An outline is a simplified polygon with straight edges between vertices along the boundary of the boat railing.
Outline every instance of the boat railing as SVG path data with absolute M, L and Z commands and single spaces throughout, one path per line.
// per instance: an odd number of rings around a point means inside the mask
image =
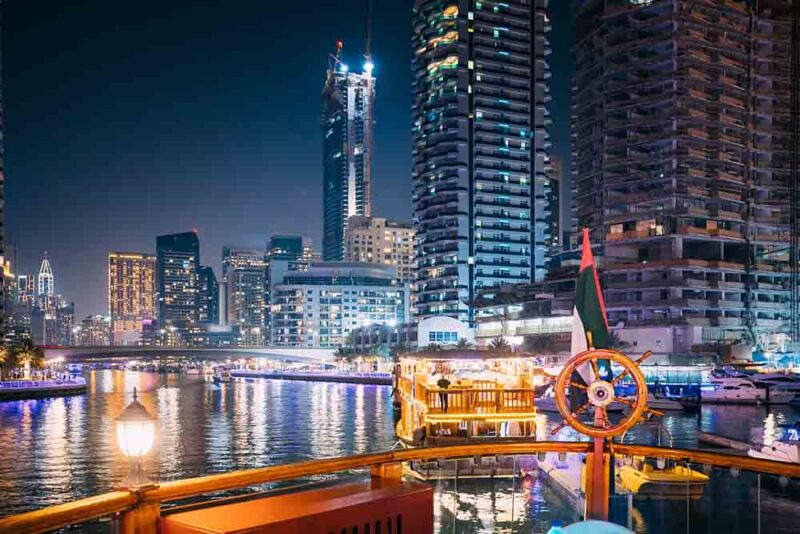
M 561 475 L 548 470 L 548 477 L 562 484 L 567 491 L 575 484 L 577 497 L 582 498 L 580 466 L 586 465 L 586 485 L 595 484 L 590 467 L 595 461 L 591 442 L 542 442 L 518 441 L 495 441 L 462 445 L 405 449 L 353 456 L 317 460 L 245 470 L 161 483 L 122 491 L 117 491 L 0 519 L 0 532 L 28 533 L 49 531 L 104 518 L 114 518 L 119 533 L 157 533 L 162 523 L 162 512 L 170 514 L 169 503 L 191 499 L 193 504 L 207 506 L 216 506 L 221 492 L 236 491 L 237 495 L 246 488 L 262 488 L 264 484 L 300 480 L 319 476 L 368 470 L 373 479 L 399 479 L 403 477 L 403 464 L 415 462 L 429 465 L 433 470 L 445 460 L 456 460 L 458 465 L 481 465 L 498 461 L 503 458 L 513 458 L 516 466 L 540 464 L 540 469 L 561 469 L 562 460 L 571 455 L 578 455 L 573 465 L 578 466 L 579 472 Z M 714 468 L 726 468 L 731 471 L 718 473 L 730 484 L 731 477 L 737 478 L 742 470 L 758 475 L 758 488 L 764 481 L 761 475 L 774 475 L 777 482 L 800 478 L 800 465 L 714 452 L 633 445 L 611 444 L 603 454 L 625 466 L 627 458 L 644 457 L 656 462 L 670 460 L 676 465 L 691 466 L 711 474 Z M 508 490 L 520 491 L 513 480 L 508 480 Z M 557 453 L 557 460 L 548 464 L 547 453 Z M 753 484 L 752 480 L 743 478 L 740 484 Z M 688 485 L 679 488 L 683 497 Z
M 429 414 L 437 414 L 454 412 L 467 414 L 532 412 L 534 408 L 534 395 L 532 389 L 479 389 L 471 388 L 461 389 L 450 388 L 446 389 L 425 389 L 425 401 Z M 445 410 L 445 401 L 448 406 Z

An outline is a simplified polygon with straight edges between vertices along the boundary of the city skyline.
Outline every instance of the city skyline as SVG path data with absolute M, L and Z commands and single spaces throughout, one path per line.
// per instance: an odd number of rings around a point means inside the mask
M 298 6 L 236 7 L 217 5 L 198 10 L 176 30 L 171 24 L 182 10 L 179 2 L 169 6 L 158 22 L 136 11 L 117 33 L 101 30 L 79 39 L 40 65 L 29 61 L 47 43 L 58 42 L 78 16 L 101 25 L 118 20 L 116 11 L 91 2 L 76 10 L 65 10 L 43 27 L 35 24 L 41 14 L 37 9 L 19 5 L 5 5 L 4 83 L 6 111 L 8 212 L 7 255 L 17 252 L 13 268 L 16 273 L 36 272 L 43 251 L 47 249 L 63 294 L 76 301 L 78 317 L 107 312 L 105 268 L 107 251 L 122 249 L 154 254 L 154 236 L 197 229 L 203 243 L 201 263 L 220 273 L 222 247 L 230 244 L 262 248 L 270 235 L 284 233 L 307 236 L 316 250 L 322 251 L 321 136 L 319 129 L 319 98 L 328 54 L 338 39 L 344 40 L 346 61 L 360 65 L 366 28 L 361 1 L 322 6 L 312 17 L 327 20 L 311 39 L 281 29 L 274 35 L 260 30 L 270 12 L 279 8 L 288 25 L 308 15 Z M 411 221 L 409 63 L 410 6 L 389 3 L 373 13 L 372 54 L 380 84 L 376 107 L 374 178 L 373 211 L 376 216 Z M 554 134 L 557 150 L 568 151 L 568 75 L 554 98 L 566 103 L 564 143 Z M 155 32 L 157 45 L 141 48 L 133 46 L 143 27 Z M 62 121 L 74 119 L 83 112 L 88 133 L 66 131 Z M 37 156 L 53 139 L 58 165 L 38 162 Z M 269 97 L 291 85 L 294 98 L 277 107 Z M 146 60 L 165 54 L 166 71 L 153 71 Z M 213 128 L 207 132 L 191 119 L 202 109 Z M 39 218 L 26 207 L 35 202 L 48 207 L 48 216 Z M 186 87 L 183 78 L 206 80 L 209 71 L 219 75 L 212 84 L 194 83 Z M 301 70 L 274 59 L 291 51 Z M 244 26 L 231 43 L 221 42 L 220 34 Z M 195 64 L 200 53 L 184 42 L 209 50 L 202 65 Z M 344 9 L 353 16 L 345 21 L 329 14 Z M 58 80 L 39 94 L 29 95 L 51 78 Z M 114 200 L 121 187 L 132 195 L 123 202 Z M 97 72 L 85 72 L 84 64 L 108 65 Z M 193 24 L 208 31 L 199 36 L 186 29 Z M 55 220 L 66 220 L 69 231 L 61 234 Z M 125 109 L 113 104 L 116 99 L 134 104 Z M 106 139 L 112 121 L 120 130 Z M 91 48 L 100 38 L 108 51 Z M 113 214 L 117 225 L 99 224 Z M 165 132 L 157 132 L 147 122 L 165 126 Z M 36 185 L 37 179 L 53 185 L 47 189 Z M 297 152 L 308 152 L 312 157 L 296 158 Z M 554 46 L 554 58 L 566 48 Z M 289 122 L 292 131 L 277 134 Z M 281 171 L 295 165 L 289 177 Z M 219 109 L 205 112 L 211 102 Z

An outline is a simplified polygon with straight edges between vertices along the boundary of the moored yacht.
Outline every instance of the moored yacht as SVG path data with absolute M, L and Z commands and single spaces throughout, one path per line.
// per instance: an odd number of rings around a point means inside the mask
M 791 402 L 796 393 L 780 389 L 770 390 L 757 387 L 750 379 L 740 376 L 712 376 L 709 383 L 701 388 L 702 402 L 707 403 L 730 404 L 757 404 L 761 403 L 778 404 L 785 404 Z

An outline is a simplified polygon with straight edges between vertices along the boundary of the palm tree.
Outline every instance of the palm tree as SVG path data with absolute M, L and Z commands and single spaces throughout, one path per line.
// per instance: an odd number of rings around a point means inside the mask
M 400 343 L 393 346 L 390 351 L 392 358 L 395 363 L 399 361 L 400 356 L 407 353 L 411 352 L 410 347 L 404 343 Z
M 442 345 L 437 343 L 431 343 L 425 347 L 426 350 L 430 352 L 441 352 L 443 349 Z
M 5 345 L 0 348 L 0 380 L 5 379 L 5 376 L 8 369 L 15 367 L 15 355 L 13 350 L 13 346 L 9 345 Z
M 454 346 L 455 349 L 460 350 L 468 350 L 472 348 L 473 348 L 473 344 L 469 342 L 466 338 L 460 338 L 456 344 Z
M 496 352 L 507 352 L 511 350 L 511 347 L 508 341 L 503 337 L 496 337 L 490 342 L 489 347 L 491 351 Z
M 554 354 L 557 350 L 557 346 L 556 339 L 550 335 L 539 335 L 537 336 L 525 338 L 524 346 L 527 351 L 538 354 Z
M 30 378 L 30 368 L 44 369 L 45 365 L 45 357 L 43 349 L 37 346 L 29 339 L 25 339 L 14 345 L 12 349 L 13 350 L 17 366 L 22 366 L 24 369 L 24 374 L 25 378 Z
M 617 331 L 610 331 L 609 334 L 609 342 L 610 348 L 620 351 L 630 348 L 630 343 L 621 339 Z
M 334 354 L 335 360 L 339 363 L 348 363 L 352 362 L 355 357 L 355 352 L 353 348 L 344 346 L 339 346 L 336 350 Z

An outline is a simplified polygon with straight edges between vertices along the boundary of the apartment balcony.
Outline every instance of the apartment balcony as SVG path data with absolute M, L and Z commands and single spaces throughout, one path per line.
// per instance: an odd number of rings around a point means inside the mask
M 718 179 L 743 185 L 745 180 L 743 178 L 728 172 L 724 171 L 717 171 L 717 177 Z
M 720 103 L 736 107 L 742 109 L 746 109 L 743 101 L 737 98 L 725 95 L 721 95 L 719 99 Z

